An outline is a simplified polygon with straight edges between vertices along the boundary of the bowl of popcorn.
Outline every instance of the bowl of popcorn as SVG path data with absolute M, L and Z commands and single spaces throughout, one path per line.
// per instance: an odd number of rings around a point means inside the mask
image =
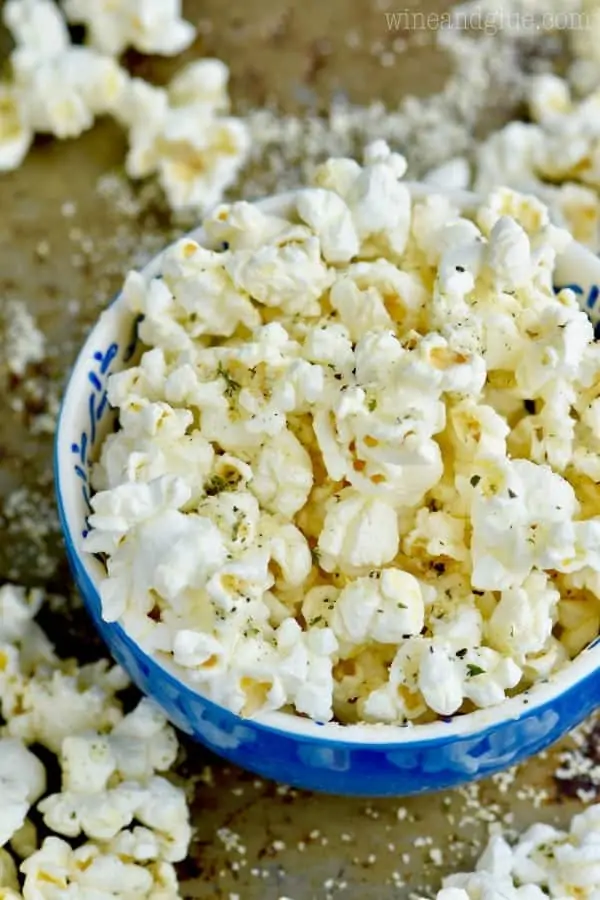
M 404 182 L 404 159 L 379 141 L 367 148 L 363 167 L 351 159 L 331 159 L 317 168 L 308 187 L 253 203 L 219 205 L 194 232 L 167 248 L 141 272 L 130 272 L 117 299 L 100 317 L 77 359 L 64 398 L 56 438 L 56 483 L 60 516 L 74 577 L 95 623 L 117 660 L 178 727 L 229 760 L 279 782 L 338 794 L 400 795 L 445 788 L 493 773 L 543 749 L 591 712 L 600 696 L 600 347 L 593 341 L 600 263 L 554 223 L 539 200 L 501 187 L 485 198 Z

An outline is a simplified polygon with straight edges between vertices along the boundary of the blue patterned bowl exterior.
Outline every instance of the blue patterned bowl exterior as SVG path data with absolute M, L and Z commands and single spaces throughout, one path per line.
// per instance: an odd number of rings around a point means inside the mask
M 90 506 L 89 463 L 100 440 L 114 425 L 114 415 L 107 403 L 106 385 L 109 374 L 125 367 L 135 354 L 135 321 L 119 298 L 102 314 L 76 361 L 63 400 L 55 442 L 55 480 L 59 514 L 73 576 L 94 623 L 112 653 L 143 693 L 152 698 L 177 727 L 226 759 L 261 776 L 302 788 L 340 795 L 402 796 L 451 788 L 502 770 L 547 747 L 589 715 L 600 703 L 600 641 L 596 641 L 559 674 L 495 708 L 428 725 L 410 727 L 322 724 L 281 712 L 263 714 L 243 719 L 209 700 L 165 665 L 145 653 L 118 624 L 103 621 L 98 587 L 105 575 L 101 562 L 81 550 Z M 580 257 L 574 271 L 562 260 L 561 283 L 574 284 L 585 297 L 598 298 L 599 263 L 589 279 L 583 278 Z M 282 212 L 290 198 L 273 198 L 261 205 L 274 212 Z M 158 273 L 158 258 L 144 270 L 149 276 Z M 189 236 L 202 241 L 204 234 L 199 229 Z

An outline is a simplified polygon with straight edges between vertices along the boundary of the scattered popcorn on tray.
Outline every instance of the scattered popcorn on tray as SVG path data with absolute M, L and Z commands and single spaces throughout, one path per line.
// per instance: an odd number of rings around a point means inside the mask
M 195 28 L 181 17 L 181 0 L 104 0 L 63 0 L 63 5 L 68 21 L 86 25 L 90 45 L 102 52 L 117 57 L 128 47 L 133 47 L 141 53 L 169 56 L 179 54 L 191 44 L 195 36 Z
M 34 619 L 44 598 L 41 591 L 6 584 L 0 588 L 0 724 L 0 849 L 0 897 L 4 900 L 20 899 L 16 859 L 25 858 L 20 867 L 24 900 L 57 900 L 68 895 L 129 900 L 171 900 L 180 896 L 173 863 L 185 858 L 191 837 L 188 808 L 183 790 L 164 777 L 175 761 L 179 745 L 174 731 L 153 703 L 143 698 L 133 710 L 125 715 L 118 695 L 129 683 L 123 670 L 104 661 L 83 666 L 57 657 L 49 641 Z M 41 746 L 56 755 L 63 785 L 47 783 L 46 770 L 36 750 Z M 35 827 L 27 817 L 33 807 L 42 815 L 45 828 L 52 834 L 39 845 Z M 68 841 L 82 836 L 89 840 L 74 847 Z
M 41 362 L 45 356 L 46 342 L 43 332 L 38 328 L 34 319 L 25 304 L 21 301 L 4 299 L 0 304 L 0 351 L 2 362 L 10 374 L 20 377 L 24 375 L 28 366 Z
M 48 133 L 60 139 L 76 137 L 92 126 L 96 117 L 111 114 L 127 129 L 130 145 L 125 168 L 131 178 L 145 178 L 156 173 L 171 209 L 205 210 L 219 202 L 246 159 L 249 148 L 248 128 L 242 119 L 227 115 L 229 100 L 227 92 L 228 70 L 222 61 L 210 59 L 194 61 L 176 75 L 167 89 L 156 87 L 138 78 L 132 79 L 114 58 L 130 45 L 145 53 L 177 54 L 192 42 L 196 29 L 182 18 L 179 0 L 122 0 L 116 3 L 67 0 L 63 5 L 69 21 L 83 23 L 88 29 L 89 45 L 72 45 L 65 18 L 52 0 L 8 0 L 3 9 L 3 18 L 17 45 L 10 56 L 11 80 L 0 83 L 0 172 L 18 168 L 26 155 L 37 132 Z
M 4 20 L 17 45 L 10 56 L 12 81 L 2 85 L 0 169 L 16 168 L 25 156 L 36 132 L 50 133 L 59 138 L 75 137 L 92 126 L 96 116 L 114 112 L 127 78 L 125 71 L 113 60 L 89 48 L 72 45 L 66 25 L 57 7 L 49 0 L 8 0 L 3 9 Z
M 128 130 L 130 147 L 126 162 L 127 174 L 133 178 L 144 178 L 156 172 L 172 209 L 192 208 L 204 210 L 218 203 L 224 191 L 233 181 L 247 154 L 249 143 L 247 128 L 242 119 L 224 115 L 229 106 L 227 91 L 228 69 L 220 60 L 206 59 L 191 63 L 176 75 L 167 89 L 155 87 L 139 79 L 131 80 L 122 95 L 117 117 Z
M 4 846 L 22 827 L 29 809 L 44 792 L 46 787 L 46 775 L 44 767 L 39 759 L 25 747 L 22 741 L 3 736 L 0 740 L 0 796 L 2 800 L 2 807 L 0 811 L 0 846 Z
M 59 10 L 53 0 L 7 0 L 3 9 L 4 23 L 10 31 L 16 46 L 11 62 L 19 67 L 26 62 L 55 58 L 66 52 L 70 46 L 69 32 Z
M 444 879 L 443 887 L 435 896 L 435 900 L 479 900 L 484 897 L 512 900 L 544 900 L 549 897 L 558 900 L 596 900 L 600 883 L 600 805 L 594 805 L 572 818 L 568 831 L 561 831 L 549 825 L 539 823 L 531 826 L 512 844 L 499 834 L 492 837 L 476 865 L 474 872 L 451 875 Z
M 180 897 L 175 870 L 169 863 L 148 861 L 143 857 L 137 859 L 122 855 L 111 848 L 92 843 L 86 843 L 74 849 L 66 842 L 56 837 L 48 837 L 41 848 L 21 865 L 21 870 L 25 876 L 23 891 L 24 898 L 35 898 L 41 900 L 58 900 L 65 896 L 104 898 L 118 898 L 122 900 L 153 900 L 159 898 L 166 900 L 175 900 Z
M 104 616 L 120 622 L 146 649 L 172 661 L 204 694 L 242 714 L 285 707 L 319 720 L 420 722 L 494 705 L 554 672 L 597 636 L 600 625 L 600 528 L 586 475 L 595 452 L 593 414 L 600 363 L 590 322 L 569 289 L 554 294 L 553 263 L 571 236 L 553 224 L 543 202 L 505 187 L 496 189 L 467 217 L 444 195 L 412 200 L 404 183 L 405 160 L 378 140 L 365 151 L 365 164 L 333 158 L 316 168 L 311 186 L 275 216 L 244 203 L 216 207 L 205 224 L 215 250 L 184 238 L 163 253 L 161 278 L 129 273 L 124 290 L 145 349 L 137 365 L 109 379 L 109 400 L 119 411 L 120 428 L 105 440 L 96 466 L 87 550 L 106 555 L 107 575 L 101 586 Z

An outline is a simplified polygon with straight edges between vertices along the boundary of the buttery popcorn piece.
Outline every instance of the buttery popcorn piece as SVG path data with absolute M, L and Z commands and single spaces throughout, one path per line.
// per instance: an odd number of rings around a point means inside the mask
M 88 31 L 90 43 L 102 52 L 112 56 L 118 56 L 130 45 L 142 53 L 170 56 L 178 54 L 191 44 L 195 36 L 195 28 L 181 17 L 181 0 L 98 0 L 63 0 L 63 7 L 70 22 L 85 24 Z

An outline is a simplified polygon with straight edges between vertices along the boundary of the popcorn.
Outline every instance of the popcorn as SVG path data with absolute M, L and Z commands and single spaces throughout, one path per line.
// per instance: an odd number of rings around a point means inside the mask
M 259 541 L 265 541 L 271 560 L 271 565 L 275 564 L 280 576 L 279 580 L 282 586 L 296 587 L 304 582 L 311 570 L 312 558 L 308 544 L 302 532 L 294 525 L 288 522 L 281 516 L 263 516 L 259 528 Z
M 224 644 L 214 636 L 184 629 L 176 633 L 173 643 L 173 658 L 176 663 L 188 670 L 192 680 L 207 680 L 226 671 L 227 662 Z
M 417 579 L 408 573 L 392 567 L 383 570 L 380 575 L 358 578 L 344 588 L 336 601 L 331 623 L 332 629 L 338 638 L 344 642 L 359 645 L 370 641 L 399 644 L 406 636 L 420 633 L 424 624 L 424 605 L 421 589 Z
M 457 465 L 468 471 L 476 459 L 497 456 L 502 457 L 506 455 L 506 444 L 509 433 L 509 427 L 503 417 L 490 405 L 478 403 L 471 398 L 464 398 L 451 405 L 448 414 L 448 436 Z
M 277 241 L 255 250 L 240 250 L 233 253 L 226 262 L 226 267 L 236 287 L 248 293 L 253 300 L 268 307 L 280 308 L 284 314 L 310 316 L 319 315 L 321 309 L 319 301 L 321 297 L 334 280 L 334 276 L 320 256 L 320 243 L 317 237 L 309 235 L 308 230 L 305 237 L 298 236 L 295 240 L 285 243 Z
M 153 830 L 158 838 L 161 857 L 168 862 L 180 862 L 186 857 L 192 835 L 189 820 L 189 812 L 183 790 L 162 777 L 155 776 L 148 781 L 146 789 L 142 792 L 141 801 L 136 810 L 135 816 L 141 824 Z
M 74 850 L 64 841 L 55 837 L 48 837 L 38 852 L 24 862 L 20 868 L 25 876 L 24 895 L 38 897 L 42 900 L 58 900 L 65 891 L 74 887 L 81 896 L 118 896 L 126 900 L 148 900 L 159 895 L 167 900 L 176 900 L 178 893 L 175 871 L 168 863 L 151 863 L 146 866 L 136 862 L 123 861 L 119 856 L 104 851 L 94 843 L 86 843 Z
M 529 654 L 533 655 L 542 652 L 549 642 L 557 616 L 557 607 L 561 594 L 553 587 L 544 572 L 533 572 L 523 583 L 521 587 L 504 590 L 489 620 L 489 643 L 500 652 L 507 653 L 517 660 L 524 661 Z
M 234 492 L 223 490 L 205 498 L 199 506 L 199 511 L 209 517 L 218 527 L 227 546 L 233 551 L 251 547 L 256 540 L 259 528 L 260 510 L 257 500 L 250 492 L 242 490 L 243 484 L 240 479 L 240 489 Z M 237 461 L 240 466 L 248 467 L 232 458 L 223 455 L 220 459 L 223 471 L 226 465 L 231 465 L 232 470 Z M 216 474 L 213 478 L 225 480 L 223 476 Z M 216 480 L 215 487 L 220 485 Z M 250 470 L 250 479 L 253 471 Z
M 64 738 L 71 734 L 95 728 L 102 729 L 109 728 L 118 722 L 121 717 L 120 705 L 114 698 L 115 691 L 123 688 L 127 682 L 120 670 L 110 684 L 111 672 L 102 679 L 102 670 L 97 665 L 91 668 L 95 675 L 87 684 L 88 672 L 84 666 L 76 675 L 62 673 L 59 669 L 49 670 L 39 669 L 40 677 L 29 678 L 18 675 L 9 678 L 1 693 L 2 713 L 7 722 L 6 730 L 9 735 L 31 743 L 39 742 L 57 754 Z
M 414 529 L 403 539 L 403 549 L 409 556 L 422 548 L 429 557 L 448 557 L 462 562 L 468 558 L 465 533 L 466 521 L 443 511 L 432 511 L 426 507 L 418 510 Z
M 57 900 L 65 895 L 145 900 L 180 896 L 173 863 L 184 859 L 192 836 L 184 791 L 157 774 L 171 768 L 179 751 L 175 733 L 161 712 L 146 698 L 125 716 L 116 694 L 129 685 L 124 671 L 103 661 L 80 667 L 74 660 L 58 660 L 46 637 L 33 619 L 44 599 L 43 592 L 6 584 L 0 588 L 0 700 L 3 725 L 0 729 L 0 794 L 4 802 L 0 818 L 0 895 L 5 900 L 33 897 Z M 57 756 L 56 764 L 62 775 L 62 791 L 46 796 L 46 771 L 41 758 L 25 744 L 40 744 Z M 82 833 L 92 839 L 74 849 L 55 835 L 47 837 L 39 850 L 35 824 L 25 816 L 41 796 L 37 807 L 47 829 L 74 839 Z M 21 895 L 13 858 L 1 846 L 9 841 L 12 852 L 25 859 L 20 868 L 25 880 Z
M 362 292 L 352 279 L 346 276 L 338 279 L 333 285 L 330 294 L 330 301 L 350 335 L 356 341 L 366 332 L 393 328 L 393 322 L 378 291 L 372 288 Z
M 421 322 L 428 299 L 428 292 L 423 279 L 419 272 L 406 271 L 384 259 L 379 259 L 369 262 L 359 261 L 348 266 L 348 275 L 363 295 L 378 294 L 388 313 L 395 322 L 399 323 L 407 330 L 418 326 Z M 358 335 L 359 339 L 365 336 L 363 332 Z M 351 322 L 348 327 L 353 327 Z
M 491 837 L 473 872 L 448 875 L 443 882 L 443 889 L 436 894 L 435 900 L 472 900 L 484 896 L 492 898 L 498 896 L 512 900 L 541 900 L 545 897 L 560 899 L 568 897 L 595 898 L 600 875 L 599 834 L 599 806 L 593 805 L 572 818 L 568 831 L 560 831 L 553 827 L 542 823 L 533 824 L 511 844 L 502 835 L 496 834 Z
M 329 629 L 310 630 L 306 639 L 308 651 L 308 663 L 306 679 L 297 689 L 294 699 L 294 704 L 299 713 L 304 713 L 317 721 L 327 721 L 331 719 L 333 714 L 331 703 L 333 688 L 332 663 L 332 656 L 337 649 L 337 641 Z
M 33 132 L 27 120 L 23 102 L 20 93 L 12 86 L 5 84 L 0 84 L 0 171 L 10 171 L 18 168 L 25 157 L 33 140 Z
M 57 833 L 74 838 L 82 833 L 91 838 L 103 842 L 112 840 L 135 819 L 152 830 L 156 838 L 160 857 L 169 862 L 179 861 L 185 857 L 191 836 L 184 793 L 163 778 L 153 776 L 144 786 L 126 781 L 103 792 L 82 794 L 67 791 L 46 797 L 39 805 L 46 825 Z
M 131 528 L 148 520 L 158 513 L 180 509 L 190 497 L 189 489 L 182 479 L 168 475 L 164 475 L 148 482 L 129 482 L 117 483 L 116 489 L 98 493 L 94 496 L 93 511 L 90 521 L 91 526 L 97 529 L 96 534 L 89 536 L 88 545 L 91 552 L 105 552 L 116 547 Z M 104 540 L 99 536 L 103 534 Z
M 214 110 L 220 112 L 228 112 L 230 104 L 227 88 L 229 79 L 229 69 L 220 59 L 204 58 L 190 63 L 176 74 L 169 85 L 169 95 L 174 104 L 179 107 L 194 103 L 202 103 Z
M 117 769 L 117 763 L 108 738 L 104 736 L 84 734 L 65 737 L 62 743 L 61 752 L 62 781 L 64 790 L 79 793 L 97 793 L 106 789 L 108 781 Z
M 81 794 L 67 791 L 46 797 L 38 806 L 48 828 L 57 833 L 73 838 L 78 837 L 82 832 L 86 835 L 99 840 L 108 840 L 133 821 L 140 798 L 140 792 L 137 787 L 130 786 L 126 783 L 112 789 L 97 793 Z
M 549 123 L 558 116 L 562 116 L 570 112 L 572 108 L 572 103 L 568 85 L 564 80 L 550 73 L 533 76 L 530 84 L 529 93 L 529 107 L 532 118 L 542 124 Z
M 349 209 L 341 198 L 334 193 L 320 188 L 305 189 L 298 194 L 297 207 L 299 216 L 319 237 L 323 258 L 330 263 L 348 263 L 359 251 L 359 241 Z
M 196 430 L 186 434 L 190 420 L 181 422 L 182 428 L 175 428 L 168 434 L 169 428 L 163 427 L 153 435 L 149 430 L 136 436 L 130 428 L 131 418 L 124 413 L 122 417 L 123 430 L 107 441 L 102 459 L 96 473 L 96 482 L 100 488 L 100 477 L 108 477 L 112 482 L 151 484 L 169 473 L 174 473 L 189 493 L 189 502 L 198 498 L 203 492 L 203 487 L 211 472 L 214 456 L 212 448 Z M 183 419 L 183 416 L 171 415 L 165 403 L 166 411 L 165 419 Z M 173 451 L 173 441 L 181 437 L 177 449 Z M 140 410 L 131 411 L 137 416 Z
M 480 708 L 496 705 L 504 700 L 506 690 L 514 688 L 521 681 L 522 670 L 511 658 L 507 658 L 488 647 L 464 648 L 465 636 L 463 632 L 462 647 L 458 650 L 448 629 L 445 634 L 441 630 L 436 632 L 433 639 L 417 638 L 413 641 L 415 654 L 418 662 L 417 686 L 428 707 L 443 716 L 451 716 L 459 710 L 465 700 L 469 700 Z M 462 637 L 459 630 L 456 638 Z
M 90 43 L 102 52 L 112 56 L 118 56 L 130 45 L 142 53 L 159 54 L 166 56 L 177 55 L 191 44 L 195 36 L 195 30 L 192 25 L 181 18 L 181 0 L 129 0 L 119 0 L 115 3 L 108 0 L 63 0 L 63 6 L 69 21 L 87 26 Z
M 547 307 L 541 312 L 525 311 L 519 323 L 522 331 L 531 336 L 522 358 L 515 371 L 516 382 L 519 389 L 529 397 L 534 398 L 540 394 L 552 379 L 563 378 L 574 381 L 578 376 L 584 352 L 593 339 L 593 329 L 590 321 L 581 310 L 561 305 Z
M 474 189 L 486 192 L 499 184 L 505 184 L 514 189 L 534 194 L 548 206 L 555 224 L 566 224 L 573 237 L 597 251 L 599 244 L 597 193 L 586 188 L 587 184 L 598 185 L 598 168 L 595 161 L 598 136 L 598 70 L 592 38 L 596 29 L 591 25 L 587 28 L 574 30 L 572 40 L 581 58 L 576 59 L 569 72 L 569 81 L 587 96 L 578 101 L 572 97 L 569 82 L 550 73 L 536 74 L 529 81 L 528 100 L 532 123 L 512 122 L 486 139 L 476 150 Z
M 291 225 L 289 221 L 283 217 L 267 214 L 254 204 L 244 201 L 239 201 L 231 204 L 219 204 L 205 219 L 203 225 L 212 242 L 216 244 L 227 244 L 230 250 L 256 250 L 266 243 L 285 234 L 290 237 L 295 233 L 304 234 L 304 227 Z
M 505 699 L 507 691 L 515 688 L 521 680 L 522 672 L 520 668 L 513 659 L 504 656 L 490 648 L 482 647 L 475 651 L 471 651 L 465 656 L 464 660 L 466 675 L 463 685 L 464 696 L 478 707 L 483 708 L 499 704 Z
M 35 626 L 33 619 L 40 609 L 43 599 L 43 593 L 38 589 L 27 590 L 26 588 L 10 584 L 5 584 L 0 587 L 0 641 L 11 643 L 21 642 L 30 637 Z
M 236 290 L 227 273 L 222 254 L 205 250 L 192 241 L 183 239 L 165 252 L 163 276 L 165 283 L 172 292 L 175 306 L 181 309 L 182 316 L 194 317 L 189 329 L 194 339 L 205 335 L 229 337 L 242 325 L 252 331 L 261 324 L 260 316 L 247 294 Z
M 455 157 L 430 170 L 424 175 L 423 180 L 426 183 L 433 186 L 447 189 L 466 190 L 469 188 L 471 180 L 471 173 L 468 161 L 463 157 Z
M 575 240 L 594 250 L 597 249 L 600 230 L 600 202 L 596 191 L 582 185 L 568 182 L 558 187 L 546 189 L 548 197 L 547 202 L 551 203 L 555 211 L 557 224 L 561 225 L 569 231 Z
M 509 292 L 518 290 L 532 280 L 533 272 L 529 239 L 524 229 L 516 222 L 507 216 L 503 216 L 496 221 L 491 231 L 487 257 L 487 264 L 494 280 L 494 285 L 497 290 Z
M 153 87 L 139 79 L 131 80 L 121 98 L 116 116 L 128 130 L 130 147 L 126 162 L 127 174 L 133 178 L 142 178 L 156 172 L 172 209 L 194 209 L 205 210 L 219 203 L 223 192 L 234 179 L 248 152 L 249 140 L 246 126 L 241 119 L 219 115 L 227 106 L 226 92 L 227 72 L 222 63 L 215 60 L 202 60 L 191 64 L 177 74 L 167 89 Z
M 310 189 L 296 193 L 282 214 L 267 214 L 247 203 L 218 206 L 207 221 L 210 249 L 184 238 L 164 253 L 157 278 L 130 273 L 123 291 L 147 348 L 137 364 L 109 379 L 108 400 L 118 409 L 120 428 L 106 439 L 93 473 L 94 493 L 86 549 L 108 556 L 101 594 L 104 617 L 118 620 L 148 652 L 165 654 L 182 675 L 214 701 L 245 717 L 287 707 L 320 721 L 418 723 L 490 707 L 552 675 L 600 632 L 600 595 L 599 438 L 600 361 L 590 324 L 571 289 L 553 291 L 554 264 L 570 235 L 554 225 L 543 202 L 508 188 L 496 188 L 477 209 L 462 211 L 444 195 L 412 203 L 401 180 L 405 161 L 377 141 L 366 151 L 364 168 L 351 160 L 331 160 L 317 169 Z M 133 821 L 131 785 L 153 778 L 160 764 L 136 749 L 139 765 L 117 758 L 119 724 L 101 736 L 90 781 L 115 792 L 115 818 L 93 803 L 76 827 L 110 830 L 110 843 Z M 133 85 L 161 120 L 187 104 L 224 109 L 226 74 L 222 69 L 185 71 L 168 90 Z M 66 826 L 81 791 L 75 787 L 49 811 Z M 152 171 L 157 144 L 139 139 L 138 171 Z M 156 743 L 168 763 L 172 746 L 157 724 Z M 131 128 L 143 136 L 145 122 L 132 116 Z
M 428 708 L 419 687 L 419 669 L 422 658 L 428 650 L 427 641 L 412 637 L 402 644 L 396 653 L 389 667 L 387 682 L 371 691 L 365 699 L 363 710 L 364 717 L 369 721 L 399 722 L 403 724 L 411 720 L 418 719 Z
M 347 489 L 328 502 L 323 528 L 319 540 L 320 565 L 328 572 L 338 567 L 349 572 L 367 567 L 379 567 L 391 561 L 398 551 L 399 539 L 397 516 L 393 508 L 382 500 L 366 498 L 351 489 Z
M 444 428 L 444 407 L 439 398 L 439 388 L 443 377 L 433 365 L 420 365 L 417 352 L 406 354 L 396 340 L 382 337 L 358 342 L 356 350 L 356 376 L 364 383 L 374 378 L 376 383 L 381 377 L 383 368 L 390 388 L 386 392 L 377 387 L 345 385 L 338 389 L 332 412 L 318 409 L 313 418 L 313 427 L 329 476 L 335 480 L 347 480 L 360 491 L 399 506 L 410 506 L 420 501 L 441 476 L 442 464 L 438 445 L 430 437 Z M 436 392 L 426 390 L 428 380 L 435 383 Z M 384 364 L 385 356 L 380 356 L 382 344 L 390 365 Z M 371 375 L 373 365 L 380 370 Z
M 570 384 L 562 379 L 555 379 L 543 390 L 541 398 L 542 402 L 540 412 L 525 416 L 511 433 L 509 443 L 511 451 L 516 455 L 526 455 L 536 462 L 549 464 L 556 472 L 563 473 L 576 453 L 574 445 L 576 429 L 576 421 L 571 415 L 571 409 L 576 401 L 576 392 Z
M 346 198 L 359 237 L 362 243 L 362 252 L 366 255 L 376 254 L 379 242 L 392 254 L 401 254 L 405 248 L 408 237 L 410 219 L 410 195 L 406 186 L 398 182 L 406 170 L 406 162 L 399 154 L 391 153 L 385 142 L 381 141 L 367 147 L 365 153 L 365 166 L 352 185 Z
M 267 439 L 260 448 L 252 465 L 253 476 L 250 487 L 253 493 L 267 511 L 280 514 L 287 518 L 292 518 L 305 504 L 313 484 L 313 471 L 310 456 L 292 432 L 286 430 L 279 433 L 276 438 Z
M 69 32 L 57 6 L 50 0 L 7 0 L 3 9 L 3 21 L 10 31 L 17 47 L 17 61 L 25 54 L 38 60 L 60 56 L 70 48 Z
M 571 485 L 546 466 L 537 465 L 526 460 L 514 460 L 498 465 L 497 474 L 493 469 L 477 481 L 472 506 L 472 524 L 473 586 L 480 589 L 503 590 L 521 585 L 534 568 L 561 570 L 569 566 L 571 558 L 575 557 L 575 529 L 571 520 L 577 511 L 577 501 Z
M 3 801 L 0 817 L 0 847 L 4 846 L 22 826 L 30 806 L 39 798 L 46 788 L 46 775 L 44 767 L 40 760 L 26 748 L 22 741 L 12 738 L 0 737 L 0 790 Z
M 154 608 L 154 592 L 174 602 L 183 591 L 204 587 L 214 571 L 225 562 L 226 550 L 220 532 L 207 517 L 186 514 L 175 509 L 169 509 L 136 527 L 133 534 L 127 535 L 111 558 L 109 577 L 103 584 L 101 595 L 106 616 L 118 617 L 129 602 L 135 610 L 149 612 Z M 202 555 L 195 552 L 199 546 L 203 548 Z
M 276 663 L 277 655 L 272 642 L 267 643 L 263 638 L 254 636 L 259 630 L 254 625 L 243 632 L 243 640 L 238 639 L 235 657 L 229 673 L 229 677 L 218 682 L 212 681 L 208 683 L 209 694 L 216 702 L 221 703 L 240 715 L 251 716 L 261 709 L 271 710 L 279 708 L 285 701 L 285 692 L 281 680 L 278 676 Z
M 474 181 L 474 190 L 481 192 L 489 191 L 499 184 L 505 184 L 519 191 L 535 191 L 540 181 L 536 171 L 537 160 L 541 152 L 545 136 L 543 131 L 535 124 L 514 121 L 492 134 L 477 148 L 476 161 L 476 173 Z
M 134 780 L 143 782 L 157 772 L 166 771 L 174 764 L 177 753 L 177 740 L 173 729 L 168 725 L 164 716 L 150 701 L 143 698 L 135 709 L 114 726 L 108 736 L 82 734 L 65 737 L 61 749 L 61 764 L 63 775 L 63 790 L 79 793 L 96 793 L 105 789 L 110 778 L 114 784 L 115 772 L 124 781 Z
M 415 203 L 412 213 L 412 218 L 410 226 L 411 242 L 409 249 L 409 260 L 413 254 L 418 268 L 424 268 L 438 263 L 442 252 L 446 249 L 445 243 L 441 237 L 449 225 L 455 224 L 460 215 L 457 207 L 450 197 L 444 194 L 432 194 L 426 196 Z
M 69 837 L 76 837 L 81 833 L 100 841 L 115 841 L 134 818 L 155 831 L 151 833 L 157 849 L 150 858 L 162 858 L 172 862 L 184 857 L 190 837 L 187 813 L 182 792 L 154 774 L 172 766 L 177 753 L 177 742 L 174 732 L 150 701 L 142 700 L 134 711 L 124 718 L 106 735 L 88 732 L 66 737 L 63 741 L 60 755 L 63 774 L 62 792 L 47 797 L 38 805 L 46 825 L 56 832 Z M 155 802 L 163 805 L 163 817 L 159 822 L 153 811 Z
M 445 646 L 431 643 L 428 648 L 429 652 L 422 652 L 417 683 L 420 691 L 428 707 L 434 710 L 438 715 L 447 716 L 451 715 L 459 709 L 463 701 L 464 693 L 464 680 L 461 663 Z
M 35 131 L 51 133 L 60 138 L 75 137 L 91 126 L 95 116 L 115 112 L 127 80 L 126 72 L 114 61 L 87 47 L 71 46 L 66 25 L 55 5 L 47 0 L 12 0 L 4 7 L 4 20 L 11 31 L 17 46 L 11 57 L 15 87 L 3 86 L 6 114 L 12 125 L 7 153 L 12 150 L 12 168 L 20 163 Z
M 61 139 L 75 137 L 91 127 L 96 116 L 114 112 L 126 82 L 126 74 L 113 60 L 101 56 L 89 48 L 75 46 L 59 56 L 41 60 L 33 58 L 30 64 L 16 67 L 16 83 L 26 100 L 27 120 L 33 131 L 50 133 Z
M 245 125 L 242 120 L 231 117 L 214 118 L 202 112 L 201 107 L 189 106 L 176 110 L 168 119 L 158 140 L 159 147 L 164 149 L 158 164 L 159 181 L 165 192 L 168 203 L 172 209 L 207 209 L 217 203 L 226 189 L 233 182 L 247 155 L 249 147 L 249 139 Z

